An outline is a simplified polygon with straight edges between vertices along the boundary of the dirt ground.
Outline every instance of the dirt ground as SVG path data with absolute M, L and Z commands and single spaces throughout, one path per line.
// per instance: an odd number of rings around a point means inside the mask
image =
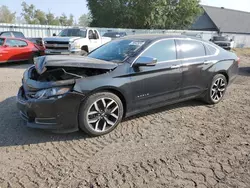
M 29 66 L 28 64 L 0 66 L 0 187 L 25 187 L 30 188 L 43 187 L 87 187 L 91 188 L 98 187 L 128 188 L 133 187 L 151 188 L 164 187 L 196 187 L 200 188 L 207 187 L 237 187 L 241 188 L 250 187 L 250 57 L 242 56 L 240 72 L 236 81 L 228 90 L 225 99 L 219 104 L 215 106 L 207 106 L 200 102 L 192 101 L 163 108 L 131 118 L 125 121 L 114 131 L 108 135 L 96 138 L 88 138 L 84 133 L 80 132 L 69 134 L 55 134 L 43 131 L 26 128 L 24 123 L 19 116 L 15 103 L 15 96 L 20 85 L 23 72 Z

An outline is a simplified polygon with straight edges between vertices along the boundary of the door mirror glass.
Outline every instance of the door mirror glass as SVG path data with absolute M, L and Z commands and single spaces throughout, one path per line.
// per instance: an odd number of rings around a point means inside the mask
M 148 57 L 139 57 L 134 64 L 135 67 L 146 66 L 155 66 L 157 62 L 157 59 L 156 58 Z
M 53 33 L 53 36 L 56 36 L 56 33 Z

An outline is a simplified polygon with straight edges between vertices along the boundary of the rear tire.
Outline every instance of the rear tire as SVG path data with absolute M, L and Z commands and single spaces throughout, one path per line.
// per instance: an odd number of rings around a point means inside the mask
M 100 92 L 92 95 L 87 98 L 81 106 L 79 112 L 79 123 L 80 129 L 84 131 L 86 133 L 91 136 L 99 136 L 104 135 L 110 132 L 115 129 L 122 119 L 124 110 L 123 109 L 123 105 L 119 97 L 112 93 L 108 92 Z
M 225 76 L 221 74 L 216 74 L 218 75 L 215 75 L 203 99 L 206 103 L 211 104 L 216 104 L 220 102 L 223 98 L 225 94 L 227 88 L 228 82 L 227 84 L 227 80 Z

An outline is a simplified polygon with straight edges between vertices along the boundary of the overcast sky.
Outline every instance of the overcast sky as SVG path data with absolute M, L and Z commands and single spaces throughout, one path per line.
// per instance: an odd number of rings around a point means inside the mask
M 88 12 L 88 9 L 86 5 L 86 0 L 24 0 L 29 4 L 33 4 L 38 8 L 46 12 L 50 11 L 51 12 L 57 14 L 55 15 L 60 15 L 65 12 L 68 16 L 71 12 L 77 19 L 80 15 Z M 201 0 L 201 3 L 204 4 L 214 6 L 222 7 L 250 12 L 250 0 Z M 21 11 L 22 10 L 21 5 L 22 0 L 0 0 L 0 5 L 7 5 L 12 11 L 16 11 L 18 15 Z
M 226 8 L 240 10 L 250 12 L 250 0 L 201 0 L 201 4 L 209 5 L 211 6 L 224 7 Z

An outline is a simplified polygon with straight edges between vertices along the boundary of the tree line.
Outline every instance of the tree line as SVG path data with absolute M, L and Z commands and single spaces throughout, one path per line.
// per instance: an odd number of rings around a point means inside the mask
M 83 14 L 76 22 L 72 13 L 68 16 L 64 13 L 60 16 L 56 16 L 50 12 L 47 13 L 37 8 L 32 4 L 28 5 L 26 2 L 21 3 L 22 9 L 21 17 L 25 23 L 31 24 L 52 25 L 57 25 L 70 26 L 75 25 L 99 27 L 122 28 L 149 29 L 188 29 L 197 17 L 201 14 L 203 10 L 200 5 L 200 0 L 87 0 L 87 5 L 89 9 L 89 14 Z M 0 22 L 13 23 L 22 20 L 16 16 L 16 13 L 9 10 L 5 5 L 0 8 Z
M 200 0 L 87 0 L 87 4 L 89 9 L 92 16 L 92 21 L 90 24 L 91 26 L 108 27 L 133 28 L 142 29 L 185 29 L 189 28 L 197 17 L 202 13 L 202 9 L 200 5 Z

